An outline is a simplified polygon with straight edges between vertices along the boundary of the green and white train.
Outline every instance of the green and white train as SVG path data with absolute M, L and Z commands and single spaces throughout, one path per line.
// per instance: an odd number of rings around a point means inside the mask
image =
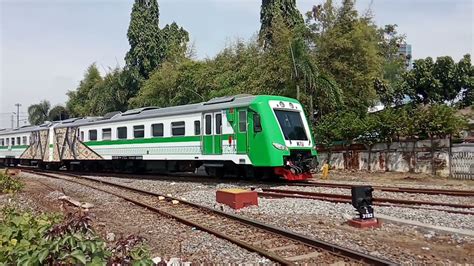
M 108 114 L 102 117 L 75 118 L 16 129 L 0 131 L 0 163 L 9 164 L 24 164 L 52 168 L 66 167 L 74 169 L 156 172 L 191 171 L 203 166 L 209 174 L 218 176 L 229 173 L 241 176 L 277 176 L 290 180 L 303 180 L 311 177 L 310 170 L 315 166 L 316 156 L 315 143 L 301 104 L 295 99 L 277 96 L 270 96 L 236 95 L 238 96 L 216 98 L 206 102 L 165 108 L 149 107 Z

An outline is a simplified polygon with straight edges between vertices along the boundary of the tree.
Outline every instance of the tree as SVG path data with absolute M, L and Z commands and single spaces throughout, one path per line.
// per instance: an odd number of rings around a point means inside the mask
M 161 31 L 162 38 L 165 42 L 165 57 L 167 61 L 174 62 L 182 59 L 186 57 L 186 53 L 188 48 L 189 36 L 188 32 L 182 27 L 180 27 L 174 22 L 170 25 L 166 25 Z
M 60 105 L 58 105 L 49 110 L 48 115 L 49 121 L 59 121 L 64 120 L 69 118 L 69 113 L 65 107 Z
M 377 126 L 378 128 L 378 132 L 380 141 L 386 142 L 385 163 L 385 171 L 389 171 L 388 165 L 389 154 L 391 146 L 395 139 L 399 140 L 400 134 L 400 127 L 399 129 L 400 121 L 400 117 L 397 113 L 395 109 L 389 107 L 378 113 L 378 121 L 380 121 Z
M 456 76 L 461 77 L 458 80 L 462 87 L 461 92 L 461 99 L 460 106 L 463 107 L 474 106 L 474 67 L 471 63 L 471 58 L 470 54 L 466 54 L 460 61 L 457 65 L 456 72 Z
M 292 96 L 301 100 L 307 107 L 309 109 L 310 119 L 313 123 L 315 111 L 316 109 L 318 117 L 336 110 L 338 106 L 342 106 L 342 91 L 331 75 L 320 70 L 314 59 L 311 55 L 311 52 L 301 34 L 296 34 L 290 41 L 290 54 L 293 65 L 293 71 L 292 75 L 296 88 L 296 95 Z M 299 91 L 301 87 L 304 91 Z
M 125 56 L 126 67 L 136 73 L 140 80 L 148 79 L 151 72 L 163 62 L 166 56 L 165 45 L 159 26 L 159 9 L 157 0 L 136 0 L 132 8 L 131 18 L 127 34 L 128 40 L 130 45 L 130 49 Z
M 324 5 L 315 7 L 312 12 L 307 13 L 308 18 L 307 21 L 310 30 L 309 39 L 313 47 L 313 55 L 319 67 L 332 75 L 343 92 L 343 102 L 347 108 L 361 113 L 365 113 L 368 107 L 375 103 L 377 96 L 374 87 L 374 80 L 382 76 L 383 57 L 381 53 L 379 44 L 380 40 L 378 31 L 371 17 L 360 17 L 354 7 L 354 2 L 351 0 L 344 0 L 341 7 L 337 8 L 333 6 L 332 1 L 328 0 Z
M 316 123 L 315 130 L 317 143 L 322 144 L 329 149 L 329 153 L 328 160 L 330 161 L 332 146 L 335 141 L 341 141 L 346 148 L 346 154 L 349 154 L 349 148 L 352 143 L 362 135 L 364 135 L 364 123 L 357 113 L 349 111 L 344 111 L 342 112 L 335 112 L 322 117 L 322 119 Z M 348 160 L 345 160 L 345 169 L 349 168 Z
M 406 70 L 405 63 L 406 59 L 398 54 L 398 49 L 403 42 L 406 36 L 398 34 L 396 24 L 391 24 L 379 29 L 378 32 L 380 40 L 379 44 L 380 52 L 384 59 L 383 68 L 383 76 L 380 78 L 376 78 L 374 82 L 374 87 L 377 93 L 379 100 L 386 106 L 401 105 L 403 100 L 406 96 L 407 93 L 402 86 L 402 77 Z
M 373 114 L 369 114 L 361 119 L 362 128 L 361 130 L 363 133 L 355 139 L 358 143 L 362 143 L 368 151 L 368 171 L 371 171 L 371 163 L 372 159 L 371 155 L 373 147 L 373 145 L 381 141 L 380 126 L 381 121 L 379 120 L 379 116 Z
M 199 62 L 195 62 L 187 60 L 177 64 L 166 62 L 158 69 L 151 76 L 144 84 L 138 95 L 130 100 L 131 107 L 154 106 L 163 107 L 193 103 L 207 100 L 209 91 L 207 86 L 210 84 L 211 80 L 206 80 L 202 83 L 201 80 L 206 78 L 206 64 Z
M 28 119 L 31 125 L 39 125 L 45 122 L 48 118 L 48 114 L 51 106 L 49 102 L 50 101 L 44 100 L 38 104 L 34 104 L 28 107 Z
M 122 71 L 117 67 L 114 69 L 110 69 L 110 72 L 105 75 L 95 86 L 94 93 L 88 96 L 87 104 L 88 108 L 87 113 L 83 115 L 94 116 L 100 116 L 113 111 L 123 111 L 127 108 L 128 102 L 129 91 L 125 88 L 123 83 L 121 79 Z
M 407 141 L 411 141 L 411 150 L 409 160 L 409 171 L 414 173 L 415 169 L 414 167 L 416 164 L 416 155 L 415 151 L 416 147 L 416 140 L 420 137 L 422 124 L 423 110 L 421 106 L 407 105 L 397 110 L 397 113 L 399 117 L 398 122 L 398 132 L 399 136 L 405 137 L 406 143 L 410 143 Z M 411 161 L 415 162 L 412 165 Z
M 259 36 L 260 36 L 260 40 L 263 45 L 266 49 L 276 42 L 273 35 L 275 27 L 275 22 L 278 18 L 285 27 L 291 30 L 300 25 L 304 24 L 303 18 L 296 6 L 296 0 L 262 0 L 261 10 L 260 14 L 260 18 L 261 26 Z
M 435 104 L 422 109 L 424 110 L 421 117 L 421 121 L 419 121 L 422 126 L 422 133 L 426 134 L 429 138 L 431 142 L 431 158 L 432 174 L 435 175 L 436 174 L 436 170 L 434 158 L 435 147 L 434 140 L 435 137 L 442 138 L 459 134 L 461 130 L 466 128 L 467 122 L 465 118 L 456 115 L 455 109 L 444 104 Z
M 314 133 L 315 131 L 315 141 L 316 143 L 324 146 L 328 151 L 328 163 L 330 164 L 331 160 L 332 150 L 334 142 L 340 140 L 340 135 L 338 130 L 337 117 L 338 114 L 336 112 L 329 114 L 324 116 L 316 123 Z
M 428 104 L 431 103 L 452 103 L 460 97 L 463 103 L 469 104 L 469 100 L 472 94 L 472 86 L 474 82 L 474 71 L 470 59 L 470 55 L 465 55 L 462 60 L 456 64 L 450 56 L 438 57 L 435 62 L 431 57 L 415 60 L 413 69 L 405 74 L 403 78 L 403 85 L 408 92 L 411 98 L 418 103 Z
M 103 80 L 97 67 L 94 63 L 88 67 L 88 68 L 84 75 L 84 78 L 80 81 L 79 85 L 76 90 L 70 91 L 67 94 L 69 98 L 66 104 L 66 106 L 70 113 L 74 117 L 82 117 L 86 116 L 91 115 L 91 99 L 97 95 L 97 87 Z

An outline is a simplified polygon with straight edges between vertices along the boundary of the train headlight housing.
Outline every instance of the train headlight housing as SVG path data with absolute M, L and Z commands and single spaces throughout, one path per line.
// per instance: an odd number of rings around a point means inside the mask
M 277 143 L 272 143 L 275 148 L 279 150 L 288 150 L 288 147 L 284 145 Z

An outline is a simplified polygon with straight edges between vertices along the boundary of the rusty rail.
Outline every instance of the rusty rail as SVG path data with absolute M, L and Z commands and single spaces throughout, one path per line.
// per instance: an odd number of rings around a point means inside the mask
M 433 189 L 414 188 L 404 187 L 381 186 L 371 186 L 376 190 L 391 192 L 410 193 L 416 193 L 438 195 L 460 196 L 463 197 L 474 197 L 474 191 L 464 190 Z M 359 185 L 357 184 L 343 184 L 335 183 L 317 182 L 309 181 L 307 182 L 295 182 L 286 184 L 289 186 L 302 186 L 317 187 L 321 187 L 342 188 L 349 189 L 353 186 Z
M 314 192 L 290 190 L 272 189 L 263 188 L 262 192 L 258 192 L 259 196 L 265 197 L 284 198 L 288 197 L 295 198 L 299 198 L 319 200 L 341 203 L 351 203 L 352 198 L 351 195 L 334 194 Z M 473 209 L 474 205 L 456 204 L 435 202 L 406 200 L 401 199 L 379 198 L 373 198 L 373 205 L 384 206 L 408 207 L 410 208 L 443 211 L 451 213 L 461 214 L 474 215 L 474 212 L 448 209 L 439 209 L 420 206 L 415 205 L 426 205 L 447 207 Z

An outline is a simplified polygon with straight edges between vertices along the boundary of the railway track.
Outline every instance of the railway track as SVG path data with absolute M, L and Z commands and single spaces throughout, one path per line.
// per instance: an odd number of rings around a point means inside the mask
M 399 199 L 383 198 L 373 198 L 373 205 L 386 206 L 406 207 L 420 209 L 443 211 L 451 213 L 474 215 L 474 212 L 461 210 L 447 209 L 439 209 L 422 206 L 419 205 L 425 205 L 442 207 L 446 207 L 468 209 L 474 209 L 474 205 L 448 203 L 424 201 L 419 201 Z M 261 191 L 258 192 L 259 196 L 265 197 L 284 198 L 288 197 L 293 198 L 300 198 L 320 200 L 341 203 L 351 203 L 352 199 L 351 195 L 336 194 L 302 191 L 277 189 L 265 188 L 261 188 Z
M 406 187 L 381 186 L 380 186 L 371 186 L 376 190 L 384 191 L 389 192 L 412 193 L 439 195 L 459 196 L 464 197 L 474 197 L 474 191 L 462 190 L 435 189 L 412 188 Z M 308 181 L 306 182 L 296 182 L 286 184 L 292 186 L 301 186 L 320 187 L 341 188 L 350 189 L 357 184 L 348 184 L 332 183 L 320 182 Z
M 266 257 L 273 261 L 284 265 L 325 263 L 330 264 L 336 263 L 353 264 L 390 265 L 394 263 L 379 258 L 341 247 L 322 241 L 314 239 L 253 220 L 231 214 L 165 195 L 135 188 L 116 183 L 68 173 L 63 173 L 27 170 L 23 171 L 46 177 L 64 180 L 92 188 L 118 197 L 154 212 L 174 219 L 182 223 L 202 230 L 221 238 L 225 239 L 246 249 Z

